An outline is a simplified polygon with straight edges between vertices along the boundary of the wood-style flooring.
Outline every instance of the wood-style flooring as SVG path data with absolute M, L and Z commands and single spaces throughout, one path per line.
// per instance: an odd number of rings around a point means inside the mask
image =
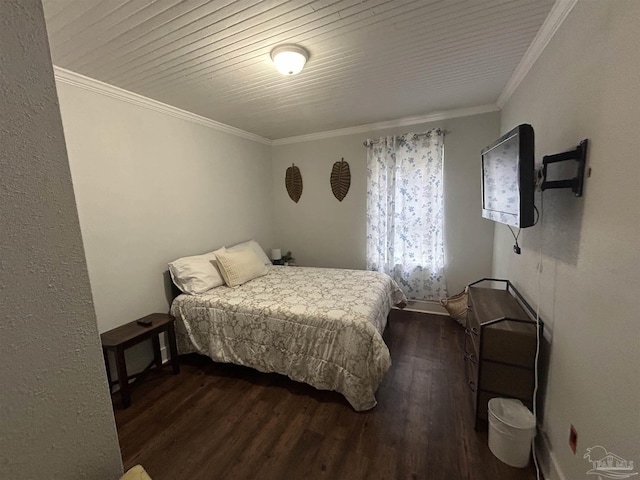
M 131 407 L 114 411 L 125 469 L 141 463 L 154 480 L 271 479 L 339 479 L 518 480 L 535 480 L 534 468 L 518 469 L 507 466 L 493 456 L 487 446 L 487 432 L 474 432 L 470 397 L 465 380 L 462 349 L 464 330 L 448 317 L 393 311 L 385 336 L 393 363 L 377 393 L 378 405 L 368 412 L 355 412 L 339 393 L 319 391 L 276 374 L 265 374 L 244 367 L 214 363 L 204 357 L 190 356 L 181 358 L 181 374 L 153 377 L 133 390 Z

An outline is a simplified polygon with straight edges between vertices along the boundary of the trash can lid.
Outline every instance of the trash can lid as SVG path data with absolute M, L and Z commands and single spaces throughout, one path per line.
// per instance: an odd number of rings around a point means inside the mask
M 488 401 L 488 409 L 489 413 L 502 422 L 512 427 L 520 429 L 531 429 L 535 427 L 536 423 L 535 417 L 532 413 L 520 400 L 505 398 L 494 398 Z

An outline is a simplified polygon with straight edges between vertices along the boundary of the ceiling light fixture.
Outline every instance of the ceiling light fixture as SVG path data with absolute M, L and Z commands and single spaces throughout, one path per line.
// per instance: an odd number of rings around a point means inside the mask
M 295 45 L 288 44 L 275 47 L 271 52 L 271 57 L 278 71 L 284 75 L 295 75 L 301 71 L 309 57 L 308 52 L 302 47 Z

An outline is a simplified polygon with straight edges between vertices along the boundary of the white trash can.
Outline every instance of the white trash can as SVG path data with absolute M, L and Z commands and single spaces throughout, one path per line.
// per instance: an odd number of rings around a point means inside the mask
M 533 414 L 520 400 L 503 398 L 494 398 L 488 401 L 489 425 L 488 444 L 491 451 L 498 459 L 511 466 L 521 468 L 527 466 L 529 462 L 531 443 L 536 434 L 536 422 Z

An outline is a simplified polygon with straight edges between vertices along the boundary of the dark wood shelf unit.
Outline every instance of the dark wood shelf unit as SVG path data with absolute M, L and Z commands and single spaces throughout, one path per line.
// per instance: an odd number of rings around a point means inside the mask
M 533 409 L 533 397 L 535 382 L 535 367 L 537 343 L 535 312 L 522 296 L 508 280 L 485 278 L 469 285 L 467 321 L 465 332 L 464 352 L 467 380 L 473 402 L 475 430 L 486 428 L 488 419 L 488 402 L 491 398 L 498 397 L 516 398 L 522 401 L 529 409 Z M 502 283 L 504 288 L 481 287 L 484 282 Z M 541 320 L 539 326 L 541 335 L 543 326 Z

